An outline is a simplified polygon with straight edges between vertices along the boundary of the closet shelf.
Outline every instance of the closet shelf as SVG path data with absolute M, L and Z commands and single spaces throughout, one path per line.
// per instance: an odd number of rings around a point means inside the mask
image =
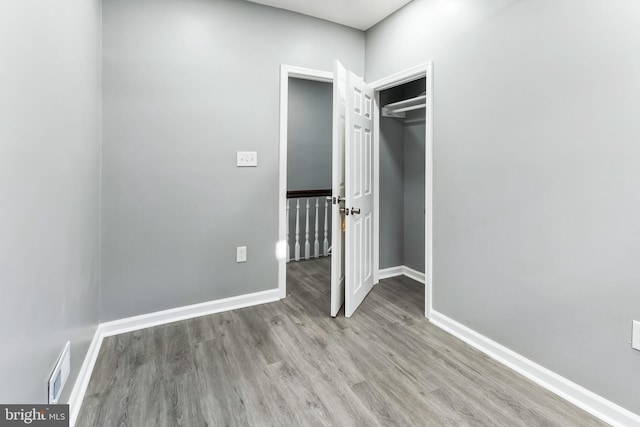
M 383 117 L 396 117 L 405 118 L 405 112 L 415 110 L 426 107 L 426 95 L 421 95 L 416 97 L 394 103 L 388 104 L 382 108 L 382 113 Z

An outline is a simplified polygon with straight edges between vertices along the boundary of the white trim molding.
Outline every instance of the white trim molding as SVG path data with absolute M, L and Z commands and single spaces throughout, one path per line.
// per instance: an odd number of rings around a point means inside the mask
M 425 284 L 425 274 L 406 266 L 403 265 L 401 266 L 392 267 L 379 270 L 378 276 L 380 280 L 386 279 L 403 275 L 416 281 L 420 283 Z
M 71 427 L 75 426 L 86 391 L 101 347 L 103 338 L 101 334 L 100 325 L 98 325 L 95 332 L 75 382 L 69 398 L 70 422 Z
M 433 205 L 434 157 L 433 153 L 434 149 L 433 131 L 434 129 L 434 83 L 433 78 L 434 70 L 432 60 L 426 63 L 426 90 L 428 94 L 426 100 L 426 109 L 425 122 L 426 126 L 425 145 L 425 283 L 425 317 L 430 319 L 433 308 Z
M 388 76 L 375 81 L 369 84 L 374 88 L 375 91 L 380 91 L 404 84 L 420 78 L 424 78 L 431 67 L 432 69 L 432 61 L 428 61 L 423 63 Z
M 534 362 L 444 315 L 432 309 L 430 319 L 433 324 L 460 339 L 499 362 L 596 417 L 613 426 L 628 427 L 640 427 L 640 416 L 631 412 Z
M 287 221 L 286 214 L 287 170 L 288 117 L 288 108 L 289 78 L 294 78 L 331 83 L 333 83 L 334 76 L 332 72 L 311 69 L 283 64 L 280 69 L 280 95 L 279 140 L 279 177 L 278 210 L 279 214 L 278 241 L 277 245 L 286 248 Z M 278 265 L 278 280 L 279 298 L 286 298 L 286 256 L 279 254 Z
M 406 266 L 403 266 L 403 273 L 405 276 L 423 284 L 425 284 L 425 273 L 423 273 Z
M 76 380 L 69 399 L 70 411 L 70 427 L 75 426 L 84 397 L 104 338 L 111 336 L 174 322 L 217 313 L 278 301 L 280 297 L 279 289 L 275 289 L 248 294 L 201 303 L 154 312 L 99 324 L 97 328 Z
M 127 318 L 121 319 L 100 324 L 100 328 L 104 337 L 111 336 L 183 320 L 252 306 L 276 301 L 280 299 L 277 289 L 264 291 L 201 303 L 164 310 Z
M 394 267 L 391 267 L 379 270 L 378 276 L 380 280 L 400 276 L 404 274 L 404 269 L 403 271 L 404 266 L 398 266 Z
M 380 270 L 379 264 L 380 260 L 380 183 L 380 105 L 380 91 L 374 91 L 374 129 L 373 152 L 374 161 L 373 168 L 373 192 L 374 200 L 373 213 L 373 275 L 374 285 L 379 283 L 381 277 L 379 276 Z

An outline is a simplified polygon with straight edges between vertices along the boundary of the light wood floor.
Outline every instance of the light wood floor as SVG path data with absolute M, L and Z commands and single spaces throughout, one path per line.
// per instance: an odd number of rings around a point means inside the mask
M 399 426 L 597 426 L 604 425 L 589 415 L 499 364 L 462 342 L 433 326 L 424 317 L 424 287 L 405 277 L 384 280 L 376 287 L 351 319 L 329 317 L 329 258 L 288 264 L 288 297 L 282 301 L 165 325 L 104 339 L 76 426 Z

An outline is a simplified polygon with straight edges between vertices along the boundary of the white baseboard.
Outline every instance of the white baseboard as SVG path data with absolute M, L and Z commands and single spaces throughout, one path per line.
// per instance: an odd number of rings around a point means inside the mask
M 381 280 L 385 279 L 399 276 L 404 274 L 403 270 L 403 266 L 395 266 L 397 267 L 392 267 L 379 270 L 379 279 Z
M 403 274 L 408 277 L 423 284 L 425 284 L 425 273 L 412 269 L 406 266 L 403 266 Z
M 280 300 L 279 289 L 259 292 L 175 308 L 117 320 L 99 324 L 84 360 L 79 374 L 74 385 L 69 401 L 70 409 L 70 427 L 74 427 L 97 359 L 102 342 L 105 337 L 121 334 L 160 325 L 216 313 L 233 310 Z
M 187 319 L 261 304 L 280 300 L 279 289 L 271 289 L 273 290 L 264 291 L 217 300 L 180 307 L 117 320 L 103 323 L 100 326 L 104 337 L 120 334 Z
M 379 278 L 380 280 L 399 276 L 404 275 L 423 284 L 425 283 L 425 274 L 417 271 L 406 266 L 403 265 L 401 266 L 392 267 L 379 270 Z
M 631 412 L 551 371 L 465 326 L 436 311 L 432 311 L 430 320 L 435 325 L 464 341 L 487 355 L 584 410 L 607 423 L 613 426 L 627 427 L 640 426 L 640 416 Z

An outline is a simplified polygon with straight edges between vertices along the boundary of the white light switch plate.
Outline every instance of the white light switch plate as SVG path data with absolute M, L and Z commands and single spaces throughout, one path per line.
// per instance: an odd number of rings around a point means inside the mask
M 640 350 L 640 321 L 633 321 L 632 332 L 632 347 L 637 350 Z
M 257 167 L 258 163 L 257 158 L 257 152 L 253 151 L 254 152 L 242 151 L 237 151 L 237 167 Z
M 245 246 L 240 246 L 242 247 L 237 247 L 237 253 L 236 262 L 246 262 L 247 258 L 247 247 Z

